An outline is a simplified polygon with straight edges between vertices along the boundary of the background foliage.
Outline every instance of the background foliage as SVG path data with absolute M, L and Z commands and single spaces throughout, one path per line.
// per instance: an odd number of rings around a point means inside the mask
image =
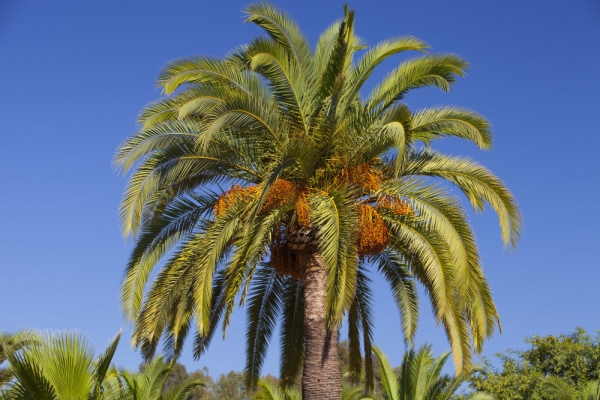
M 475 372 L 470 381 L 471 387 L 478 391 L 483 391 L 495 394 L 499 400 L 507 399 L 526 399 L 537 400 L 554 398 L 544 394 L 547 378 L 554 377 L 559 379 L 574 389 L 582 389 L 586 382 L 597 380 L 600 372 L 600 333 L 593 337 L 581 328 L 577 328 L 572 334 L 527 337 L 525 341 L 530 347 L 523 351 L 509 350 L 505 353 L 496 354 L 503 364 L 500 368 L 494 368 L 493 363 L 488 359 L 484 359 L 484 366 L 479 372 Z

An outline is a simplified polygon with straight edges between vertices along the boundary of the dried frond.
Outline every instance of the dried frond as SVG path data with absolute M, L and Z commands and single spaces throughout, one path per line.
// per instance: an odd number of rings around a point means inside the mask
M 359 205 L 360 225 L 360 229 L 358 245 L 358 253 L 361 258 L 367 255 L 377 254 L 384 250 L 390 240 L 390 234 L 383 220 L 375 208 L 367 205 Z

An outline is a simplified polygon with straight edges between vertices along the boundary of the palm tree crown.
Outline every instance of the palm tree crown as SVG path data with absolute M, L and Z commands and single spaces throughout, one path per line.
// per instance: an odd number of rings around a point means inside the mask
M 346 8 L 343 18 L 324 31 L 313 50 L 292 18 L 268 4 L 253 4 L 246 8 L 247 21 L 262 27 L 266 34 L 220 58 L 204 57 L 187 58 L 167 64 L 157 81 L 166 96 L 147 106 L 139 115 L 139 129 L 119 147 L 114 160 L 119 169 L 132 172 L 120 209 L 124 236 L 135 236 L 135 245 L 123 280 L 121 301 L 125 315 L 136 323 L 132 341 L 149 357 L 164 337 L 166 355 L 177 356 L 190 329 L 195 330 L 195 356 L 201 356 L 221 322 L 224 334 L 236 303 L 245 304 L 248 313 L 246 379 L 255 386 L 274 325 L 281 320 L 281 376 L 286 385 L 298 375 L 312 345 L 305 322 L 319 313 L 320 286 L 323 290 L 323 315 L 327 331 L 335 334 L 342 320 L 347 319 L 353 372 L 361 374 L 361 347 L 366 359 L 367 380 L 372 386 L 372 290 L 367 270 L 373 264 L 389 283 L 401 317 L 405 340 L 411 343 L 417 326 L 418 304 L 415 280 L 423 285 L 452 346 L 457 371 L 470 369 L 472 349 L 479 351 L 498 323 L 498 315 L 481 264 L 475 239 L 459 199 L 438 182 L 442 179 L 459 188 L 477 212 L 488 204 L 498 213 L 504 245 L 516 246 L 522 221 L 514 198 L 504 184 L 487 169 L 469 158 L 450 156 L 431 149 L 433 140 L 450 136 L 469 140 L 483 150 L 491 149 L 492 137 L 489 121 L 472 110 L 449 106 L 411 110 L 403 100 L 409 91 L 429 85 L 447 91 L 469 64 L 455 54 L 427 54 L 428 44 L 412 36 L 396 37 L 370 47 L 354 33 L 354 13 Z M 404 60 L 368 93 L 365 83 L 383 59 L 410 50 L 424 54 Z M 160 273 L 151 281 L 152 273 L 160 264 Z

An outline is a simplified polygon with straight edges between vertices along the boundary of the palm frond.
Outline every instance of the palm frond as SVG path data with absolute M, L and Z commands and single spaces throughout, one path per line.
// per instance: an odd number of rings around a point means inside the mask
M 296 279 L 288 278 L 285 282 L 282 300 L 282 310 L 280 334 L 280 373 L 281 385 L 285 388 L 291 387 L 296 380 L 302 368 L 305 353 L 304 324 L 304 295 L 301 281 Z
M 386 280 L 390 285 L 395 303 L 399 310 L 401 322 L 405 343 L 412 346 L 419 320 L 419 312 L 418 293 L 414 279 L 406 263 L 400 254 L 389 250 L 386 250 L 375 257 L 378 267 L 378 271 L 381 272 Z
M 287 14 L 268 3 L 255 3 L 248 6 L 244 11 L 247 16 L 246 22 L 252 22 L 264 29 L 267 33 L 278 45 L 282 47 L 293 61 L 301 70 L 304 75 L 309 79 L 314 74 L 314 64 L 311 56 L 310 45 L 293 19 Z M 306 82 L 310 84 L 310 79 Z
M 492 135 L 490 122 L 484 117 L 469 109 L 446 106 L 423 109 L 416 112 L 412 117 L 413 140 L 420 140 L 428 144 L 431 140 L 449 136 L 457 137 L 472 141 L 482 149 L 487 150 L 491 149 L 492 143 Z
M 428 55 L 415 58 L 402 62 L 399 66 L 385 77 L 382 82 L 375 87 L 367 98 L 365 105 L 368 110 L 372 110 L 376 116 L 380 114 L 396 101 L 401 100 L 408 91 L 421 87 L 428 86 L 432 86 L 437 87 L 444 91 L 449 91 L 451 84 L 455 82 L 457 76 L 463 76 L 468 64 L 465 60 L 454 54 L 439 54 L 435 55 Z
M 253 288 L 248 301 L 247 310 L 246 341 L 246 364 L 244 372 L 244 377 L 247 387 L 255 388 L 259 378 L 266 353 L 276 322 L 276 318 L 281 306 L 281 302 L 283 293 L 283 283 L 281 278 L 274 269 L 264 266 L 258 270 L 253 279 Z
M 95 377 L 94 388 L 92 392 L 92 399 L 99 399 L 102 392 L 102 384 L 105 379 L 118 345 L 120 340 L 121 334 L 120 330 L 115 337 L 110 343 L 106 350 L 95 360 L 95 367 L 94 365 Z
M 413 36 L 402 36 L 400 37 L 387 39 L 377 44 L 369 49 L 358 62 L 353 71 L 351 80 L 352 84 L 349 97 L 355 97 L 366 81 L 370 77 L 377 66 L 386 59 L 392 55 L 400 53 L 409 50 L 424 51 L 429 48 L 428 44 Z
M 56 400 L 60 399 L 55 389 L 50 381 L 45 376 L 41 367 L 35 363 L 35 360 L 18 354 L 9 354 L 7 358 L 11 365 L 12 371 L 16 378 L 17 382 L 10 387 L 6 393 L 7 398 L 27 400 Z
M 231 257 L 231 261 L 225 271 L 225 303 L 227 304 L 224 311 L 223 330 L 224 336 L 228 326 L 230 317 L 235 303 L 235 300 L 239 293 L 245 277 L 248 283 L 251 282 L 255 268 L 261 261 L 267 250 L 267 246 L 272 240 L 272 235 L 275 228 L 279 223 L 286 210 L 276 209 L 263 218 L 259 218 L 247 223 L 248 227 L 244 231 L 244 236 L 240 237 L 235 249 Z M 243 303 L 245 299 L 245 293 L 242 293 L 241 302 Z
M 326 316 L 329 326 L 337 326 L 345 310 L 347 310 L 353 298 L 356 285 L 356 274 L 357 252 L 356 248 L 357 228 L 356 223 L 358 219 L 356 205 L 347 191 L 342 190 L 331 192 L 329 196 L 317 195 L 311 197 L 311 213 L 315 226 L 319 227 L 317 234 L 319 245 L 319 250 L 325 262 L 327 269 L 327 300 L 328 308 L 326 312 Z
M 380 370 L 381 378 L 381 383 L 387 398 L 391 400 L 400 400 L 400 387 L 394 371 L 391 366 L 387 358 L 383 353 L 378 347 L 374 347 L 373 352 L 377 359 Z M 406 397 L 402 397 L 403 399 Z
M 406 173 L 409 174 L 434 176 L 443 178 L 457 185 L 467 197 L 476 211 L 483 210 L 485 203 L 489 204 L 498 215 L 504 244 L 515 248 L 519 240 L 522 224 L 522 218 L 514 197 L 503 183 L 487 169 L 478 163 L 466 157 L 453 157 L 430 151 L 422 150 L 410 156 L 407 165 Z

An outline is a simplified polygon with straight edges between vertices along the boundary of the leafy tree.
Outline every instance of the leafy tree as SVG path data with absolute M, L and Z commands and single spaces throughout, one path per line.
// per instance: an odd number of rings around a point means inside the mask
M 368 48 L 354 32 L 354 12 L 345 8 L 344 17 L 322 33 L 314 51 L 290 16 L 265 3 L 250 5 L 245 11 L 248 20 L 264 29 L 266 35 L 234 50 L 226 58 L 195 57 L 169 63 L 157 80 L 166 96 L 141 111 L 138 130 L 116 152 L 115 164 L 125 172 L 133 171 L 121 205 L 122 233 L 135 236 L 135 243 L 122 285 L 121 303 L 126 315 L 136 323 L 132 341 L 149 358 L 164 337 L 166 355 L 177 356 L 189 331 L 196 331 L 194 355 L 201 356 L 221 322 L 224 333 L 238 300 L 248 312 L 245 381 L 250 386 L 256 385 L 275 323 L 282 322 L 280 379 L 288 387 L 302 370 L 302 390 L 304 399 L 340 399 L 341 381 L 337 357 L 338 328 L 343 319 L 348 319 L 351 371 L 360 377 L 364 352 L 367 387 L 373 387 L 371 282 L 367 272 L 372 264 L 388 281 L 399 309 L 405 340 L 411 343 L 417 326 L 418 302 L 415 281 L 422 283 L 452 346 L 455 365 L 460 372 L 470 370 L 472 351 L 479 351 L 498 323 L 498 316 L 480 261 L 473 233 L 458 198 L 437 183 L 440 178 L 460 188 L 477 212 L 489 204 L 498 214 L 505 245 L 515 246 L 522 221 L 514 198 L 501 181 L 479 163 L 467 158 L 446 155 L 430 149 L 432 141 L 449 136 L 467 139 L 486 151 L 492 145 L 489 121 L 473 111 L 457 107 L 436 107 L 413 111 L 403 101 L 409 91 L 429 85 L 447 91 L 469 65 L 455 54 L 426 54 L 403 61 L 365 96 L 365 83 L 377 66 L 389 56 L 410 50 L 425 51 L 428 44 L 412 36 L 394 38 Z M 158 264 L 161 271 L 149 281 Z M 230 188 L 213 192 L 219 184 Z M 158 262 L 170 252 L 165 264 Z
M 245 386 L 243 374 L 231 370 L 228 374 L 221 374 L 219 378 L 215 383 L 213 388 L 215 400 L 220 400 L 233 399 L 240 400 L 249 400 L 253 393 Z
M 205 386 L 195 387 L 190 393 L 189 400 L 209 400 L 214 398 L 212 388 L 214 385 L 214 381 L 208 373 L 208 368 L 204 367 L 202 370 L 198 370 L 193 372 L 189 374 L 189 378 L 199 380 L 205 382 Z
M 551 335 L 543 337 L 537 335 L 526 339 L 526 343 L 530 345 L 529 349 L 522 351 L 509 350 L 506 354 L 497 354 L 502 362 L 501 370 L 495 369 L 489 360 L 484 360 L 485 364 L 484 368 L 474 373 L 470 382 L 473 389 L 493 393 L 501 400 L 506 399 L 528 399 L 535 400 L 556 398 L 548 393 L 548 389 L 564 390 L 564 393 L 581 393 L 584 387 L 591 382 L 598 380 L 600 369 L 600 335 L 592 337 L 581 328 L 577 328 L 572 334 L 555 336 Z
M 7 356 L 14 378 L 6 392 L 2 394 L 3 398 L 9 399 L 46 400 L 73 399 L 89 399 L 93 400 L 102 398 L 108 370 L 120 338 L 120 333 L 113 339 L 106 350 L 98 356 L 94 356 L 94 349 L 86 338 L 80 334 L 64 332 L 42 336 L 35 344 L 27 347 L 20 353 L 8 353 Z
M 185 381 L 189 376 L 185 366 L 179 363 L 175 363 L 172 367 L 166 381 L 164 388 L 164 392 L 168 392 L 173 388 Z

